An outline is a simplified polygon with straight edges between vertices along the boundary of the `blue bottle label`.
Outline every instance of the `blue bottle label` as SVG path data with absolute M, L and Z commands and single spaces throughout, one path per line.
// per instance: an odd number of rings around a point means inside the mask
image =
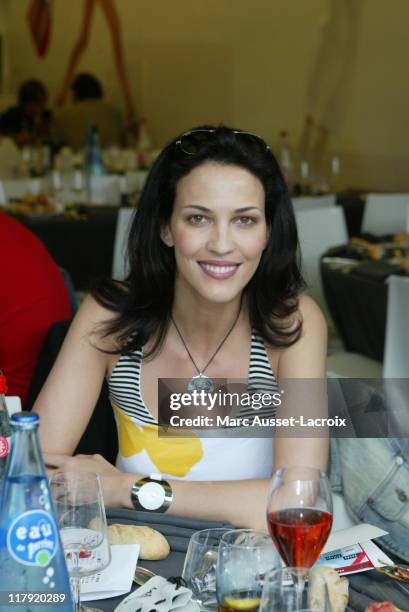
M 52 516 L 41 510 L 32 510 L 19 515 L 13 522 L 7 532 L 7 548 L 11 556 L 18 562 L 25 565 L 43 567 L 47 566 L 56 553 L 58 544 L 58 531 Z

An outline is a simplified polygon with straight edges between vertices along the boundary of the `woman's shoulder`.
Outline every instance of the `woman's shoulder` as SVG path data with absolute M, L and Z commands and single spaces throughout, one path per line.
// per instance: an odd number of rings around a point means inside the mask
M 303 324 L 303 326 L 307 325 L 309 327 L 326 328 L 326 320 L 324 315 L 321 309 L 315 300 L 306 294 L 300 294 L 298 297 L 298 312 Z
M 318 304 L 309 296 L 301 293 L 298 297 L 298 301 L 295 319 L 300 327 L 297 339 L 290 345 L 280 350 L 278 362 L 278 375 L 284 378 L 319 378 L 323 376 L 325 372 L 325 361 L 327 342 L 327 326 L 325 318 Z
M 100 303 L 93 295 L 89 294 L 84 299 L 73 321 L 73 325 L 88 338 L 91 344 L 105 351 L 112 351 L 116 350 L 117 344 L 116 339 L 114 334 L 106 333 L 110 326 L 114 321 L 118 314 Z

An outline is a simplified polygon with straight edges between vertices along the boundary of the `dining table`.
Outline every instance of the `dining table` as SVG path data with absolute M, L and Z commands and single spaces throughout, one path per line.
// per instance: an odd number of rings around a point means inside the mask
M 320 270 L 324 294 L 329 311 L 347 351 L 355 352 L 376 360 L 382 363 L 384 354 L 388 290 L 388 277 L 393 274 L 408 275 L 408 256 L 409 248 L 406 243 L 394 243 L 391 235 L 377 237 L 365 234 L 360 238 L 351 241 L 347 244 L 334 246 L 323 254 L 320 261 Z
M 230 523 L 222 521 L 216 521 L 175 516 L 151 512 L 149 514 L 133 510 L 117 508 L 111 508 L 107 510 L 107 524 L 119 523 L 123 524 L 146 525 L 155 529 L 164 535 L 170 544 L 170 553 L 165 559 L 156 561 L 138 560 L 138 566 L 141 566 L 164 578 L 181 577 L 186 553 L 191 535 L 203 529 L 226 527 L 234 528 Z M 112 612 L 126 595 L 111 598 L 87 602 L 86 606 L 97 607 L 106 612 Z M 138 585 L 134 584 L 132 590 L 138 589 Z
M 111 276 L 115 235 L 118 213 L 118 206 L 79 205 L 59 214 L 54 213 L 36 214 L 8 213 L 23 224 L 37 236 L 44 244 L 58 266 L 65 269 L 69 274 L 76 291 L 88 291 L 97 278 Z
M 168 540 L 170 547 L 170 553 L 166 559 L 155 561 L 138 560 L 138 565 L 166 578 L 176 578 L 181 576 L 185 557 L 191 535 L 195 532 L 204 529 L 222 527 L 234 527 L 228 522 L 192 518 L 149 512 L 149 513 L 119 508 L 107 508 L 107 524 L 120 523 L 138 525 L 147 525 L 161 532 Z M 380 601 L 391 600 L 404 611 L 408 609 L 409 597 L 409 584 L 394 580 L 389 577 L 374 570 L 370 570 L 360 573 L 349 575 L 349 595 L 348 612 L 365 612 L 365 608 L 373 601 Z M 99 608 L 105 612 L 113 612 L 118 605 L 129 594 L 125 594 L 120 596 L 86 602 L 87 606 Z M 139 587 L 134 584 L 133 591 Z M 381 545 L 381 538 L 376 542 Z M 394 557 L 388 552 L 389 557 Z

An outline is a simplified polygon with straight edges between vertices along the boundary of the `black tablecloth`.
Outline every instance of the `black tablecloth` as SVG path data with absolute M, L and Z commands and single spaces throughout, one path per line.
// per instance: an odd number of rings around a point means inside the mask
M 191 535 L 196 531 L 213 527 L 229 527 L 228 523 L 186 518 L 162 514 L 138 512 L 133 510 L 119 509 L 107 509 L 108 523 L 117 523 L 149 525 L 161 532 L 169 541 L 171 552 L 165 560 L 159 561 L 139 561 L 138 564 L 164 577 L 178 576 L 182 573 L 185 555 Z M 395 581 L 373 570 L 362 573 L 348 576 L 349 582 L 349 609 L 355 612 L 363 612 L 370 601 L 382 601 L 388 599 L 392 601 L 403 610 L 409 608 L 405 605 L 408 601 L 405 589 L 409 589 L 409 585 Z M 126 594 L 118 597 L 90 602 L 85 605 L 98 607 L 105 612 L 112 612 Z
M 12 215 L 21 222 L 40 238 L 58 265 L 64 268 L 69 272 L 76 290 L 87 291 L 96 278 L 103 276 L 111 276 L 114 241 L 118 211 L 118 207 L 84 207 L 83 218 L 73 219 L 62 215 L 36 216 Z
M 359 353 L 379 361 L 383 361 L 385 334 L 387 299 L 387 286 L 385 281 L 366 278 L 357 274 L 352 270 L 347 273 L 339 269 L 334 269 L 321 261 L 321 274 L 326 301 L 335 324 L 347 350 Z
M 181 576 L 183 568 L 184 560 L 191 535 L 195 532 L 204 529 L 222 527 L 232 527 L 229 523 L 187 518 L 156 513 L 146 513 L 123 509 L 107 509 L 107 516 L 109 524 L 116 523 L 147 525 L 157 530 L 165 536 L 169 543 L 171 551 L 168 557 L 161 561 L 138 561 L 138 565 L 142 566 L 161 576 L 168 578 L 172 576 Z M 85 605 L 97 607 L 106 612 L 112 611 L 126 595 L 118 597 L 90 602 Z

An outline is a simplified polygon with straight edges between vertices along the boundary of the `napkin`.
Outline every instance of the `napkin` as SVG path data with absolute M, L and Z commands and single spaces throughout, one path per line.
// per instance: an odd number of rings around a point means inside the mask
M 191 601 L 192 597 L 192 591 L 184 587 L 179 587 L 175 584 L 170 583 L 164 578 L 160 576 L 155 576 L 148 581 L 141 587 L 128 596 L 119 604 L 115 610 L 117 612 L 168 612 L 175 611 L 180 612 L 195 611 L 199 611 L 199 606 Z
M 81 579 L 81 601 L 87 601 L 119 596 L 129 592 L 132 587 L 132 583 L 140 548 L 139 544 L 126 544 L 124 545 L 111 545 L 111 562 L 104 570 Z

